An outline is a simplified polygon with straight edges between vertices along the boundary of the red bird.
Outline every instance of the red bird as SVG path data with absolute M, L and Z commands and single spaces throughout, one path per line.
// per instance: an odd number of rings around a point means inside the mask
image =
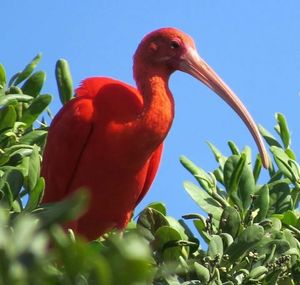
M 91 200 L 87 212 L 80 218 L 72 224 L 73 230 L 89 239 L 95 239 L 112 228 L 123 229 L 128 223 L 134 209 L 148 191 L 156 174 L 162 154 L 163 142 L 171 127 L 174 115 L 174 100 L 168 85 L 169 76 L 176 70 L 180 70 L 189 74 L 201 81 L 215 92 L 231 106 L 243 120 L 252 134 L 258 146 L 264 166 L 268 167 L 268 156 L 256 125 L 246 108 L 231 90 L 197 53 L 194 42 L 190 36 L 175 28 L 163 28 L 152 32 L 143 39 L 139 45 L 134 56 L 133 71 L 137 88 L 111 78 L 97 77 L 85 79 L 76 91 L 77 96 L 66 104 L 55 117 L 50 127 L 42 165 L 42 174 L 47 182 L 43 202 L 53 202 L 61 200 L 80 187 L 86 187 L 91 192 Z

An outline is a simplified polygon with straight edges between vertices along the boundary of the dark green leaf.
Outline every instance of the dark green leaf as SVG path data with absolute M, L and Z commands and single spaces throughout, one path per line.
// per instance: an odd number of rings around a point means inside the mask
M 260 188 L 258 192 L 256 193 L 255 198 L 253 205 L 253 211 L 257 209 L 259 209 L 259 211 L 257 215 L 254 220 L 255 222 L 259 222 L 265 218 L 266 217 L 269 210 L 269 198 L 270 200 L 269 193 L 269 189 L 267 185 L 264 185 L 264 186 Z
M 21 121 L 25 123 L 28 127 L 37 119 L 50 103 L 52 99 L 51 95 L 45 94 L 47 95 L 40 95 L 34 99 L 28 108 L 23 112 L 23 117 L 22 115 Z
M 24 181 L 23 175 L 21 171 L 15 168 L 12 168 L 7 171 L 5 176 L 6 180 L 10 187 L 11 192 L 13 197 L 13 201 L 17 197 L 23 185 L 23 179 Z
M 228 158 L 224 166 L 224 181 L 226 188 L 227 192 L 229 193 L 230 197 L 235 204 L 241 209 L 247 210 L 250 205 L 252 201 L 251 197 L 255 191 L 255 182 L 252 171 L 250 165 L 246 163 L 246 155 L 241 153 L 241 156 L 234 155 Z
M 283 213 L 291 209 L 292 209 L 292 200 L 291 198 L 289 185 L 285 183 L 280 183 L 269 189 L 270 195 L 269 207 L 269 211 L 268 215 L 275 214 L 273 213 L 279 214 Z
M 1 193 L 0 197 L 1 199 L 0 204 L 2 207 L 10 209 L 12 205 L 13 201 L 13 195 L 11 191 L 10 186 L 7 181 L 3 181 L 0 186 L 0 193 Z
M 58 89 L 59 93 L 60 99 L 63 105 L 65 104 L 72 98 L 73 94 L 73 82 L 68 63 L 65 59 L 61 59 L 57 61 L 56 66 L 55 72 Z
M 0 132 L 3 130 L 9 129 L 13 127 L 16 120 L 16 114 L 15 109 L 14 107 L 10 105 L 0 109 Z
M 229 147 L 233 155 L 239 155 L 240 153 L 240 152 L 237 146 L 233 141 L 229 141 L 228 144 Z
M 225 253 L 228 254 L 230 262 L 234 262 L 239 258 L 247 253 L 249 249 L 254 248 L 257 243 L 261 240 L 264 234 L 264 230 L 263 227 L 256 225 L 251 225 L 245 229 L 229 247 Z
M 42 54 L 40 52 L 38 55 L 33 58 L 33 59 L 24 69 L 16 78 L 14 82 L 14 85 L 17 85 L 23 81 L 30 76 L 30 75 L 36 67 L 39 62 L 40 62 Z
M 224 181 L 226 188 L 226 189 L 229 194 L 234 193 L 238 191 L 238 185 L 241 178 L 242 172 L 246 161 L 246 157 L 243 153 L 241 156 L 234 155 L 228 158 L 224 166 Z
M 254 166 L 253 171 L 253 176 L 255 180 L 256 183 L 260 175 L 262 167 L 262 161 L 260 155 L 257 155 Z
M 21 88 L 24 94 L 28 94 L 34 97 L 36 97 L 40 92 L 42 88 L 46 78 L 46 76 L 45 72 L 41 71 L 37 71 L 31 75 L 23 85 L 22 88 Z
M 220 226 L 219 224 L 220 229 L 223 233 L 227 233 L 231 235 L 234 239 L 235 238 L 239 231 L 241 223 L 241 218 L 239 212 L 234 208 L 230 206 L 227 206 L 224 210 L 221 217 L 220 222 Z

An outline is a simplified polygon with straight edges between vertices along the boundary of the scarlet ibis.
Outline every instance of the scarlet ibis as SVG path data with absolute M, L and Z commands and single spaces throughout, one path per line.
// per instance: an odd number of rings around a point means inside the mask
M 139 45 L 134 55 L 133 72 L 137 87 L 133 87 L 123 82 L 114 79 L 103 77 L 86 78 L 76 92 L 77 96 L 66 104 L 58 113 L 50 126 L 42 164 L 42 174 L 47 182 L 43 202 L 52 202 L 61 200 L 80 187 L 86 187 L 91 192 L 91 200 L 87 212 L 80 218 L 72 224 L 73 230 L 89 239 L 94 239 L 112 228 L 123 229 L 128 223 L 135 207 L 143 198 L 148 191 L 156 174 L 162 154 L 163 142 L 171 126 L 174 115 L 174 100 L 168 85 L 169 76 L 178 69 L 189 74 L 201 81 L 215 92 L 233 108 L 246 124 L 257 144 L 265 167 L 269 164 L 267 153 L 256 125 L 250 114 L 239 99 L 204 60 L 198 55 L 194 42 L 190 36 L 175 28 L 163 28 L 147 34 Z

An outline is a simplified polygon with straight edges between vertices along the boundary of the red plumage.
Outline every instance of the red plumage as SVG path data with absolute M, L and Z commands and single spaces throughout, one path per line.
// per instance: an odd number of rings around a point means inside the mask
M 268 157 L 258 130 L 248 111 L 232 91 L 204 61 L 199 56 L 196 51 L 194 42 L 189 36 L 174 28 L 165 28 L 153 32 L 146 36 L 139 45 L 134 57 L 134 75 L 137 85 L 137 89 L 125 83 L 110 78 L 98 77 L 86 79 L 76 91 L 77 96 L 66 104 L 55 117 L 50 127 L 42 165 L 42 174 L 46 181 L 45 196 L 43 202 L 52 202 L 61 200 L 80 187 L 85 187 L 91 192 L 91 201 L 86 214 L 70 225 L 74 230 L 90 239 L 95 238 L 112 228 L 123 229 L 127 224 L 135 207 L 149 190 L 158 168 L 162 152 L 163 142 L 171 126 L 174 115 L 174 101 L 168 86 L 169 76 L 176 70 L 187 72 L 207 85 L 228 103 L 242 118 L 251 132 L 259 147 L 264 165 L 268 166 Z
M 134 160 L 128 165 L 128 160 L 124 158 L 124 146 L 117 144 L 112 145 L 109 138 L 111 130 L 109 125 L 111 116 L 120 123 L 125 123 L 131 120 L 133 115 L 142 111 L 142 99 L 137 90 L 129 85 L 113 79 L 97 77 L 85 80 L 77 91 L 77 97 L 66 104 L 53 121 L 49 130 L 47 145 L 43 158 L 42 176 L 46 179 L 47 185 L 43 201 L 47 203 L 61 200 L 75 190 L 82 187 L 93 190 L 88 212 L 73 225 L 73 229 L 91 239 L 95 238 L 114 227 L 121 228 L 125 227 L 130 219 L 133 210 L 147 192 L 155 176 L 160 161 L 162 145 L 158 147 L 143 165 L 136 165 Z

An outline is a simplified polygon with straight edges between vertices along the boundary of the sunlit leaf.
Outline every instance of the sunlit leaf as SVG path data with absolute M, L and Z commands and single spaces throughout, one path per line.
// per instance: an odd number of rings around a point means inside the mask
M 18 75 L 15 80 L 13 84 L 16 85 L 17 85 L 23 81 L 30 76 L 30 75 L 36 67 L 39 62 L 40 62 L 42 55 L 40 52 L 38 55 L 33 58 L 31 62 L 27 65 L 26 66 L 23 71 L 19 74 Z
M 277 119 L 278 124 L 275 128 L 276 132 L 277 131 L 281 138 L 285 148 L 288 148 L 290 145 L 291 141 L 290 134 L 287 124 L 286 120 L 283 114 L 279 113 L 276 113 L 275 115 L 276 121 Z
M 61 59 L 57 61 L 55 71 L 56 78 L 59 94 L 60 99 L 63 105 L 67 103 L 72 97 L 74 92 L 73 89 L 73 82 L 70 70 L 68 63 L 65 59 Z
M 208 194 L 204 191 L 192 183 L 190 182 L 184 182 L 184 187 L 185 189 L 191 197 L 202 209 L 208 213 L 213 215 L 213 217 L 219 220 L 222 213 L 222 208 L 221 204 L 220 204 Z
M 50 103 L 52 99 L 51 95 L 46 94 L 44 95 L 40 95 L 34 99 L 28 108 L 24 110 L 23 115 L 21 119 L 22 122 L 26 123 L 27 126 L 29 126 L 37 119 Z

